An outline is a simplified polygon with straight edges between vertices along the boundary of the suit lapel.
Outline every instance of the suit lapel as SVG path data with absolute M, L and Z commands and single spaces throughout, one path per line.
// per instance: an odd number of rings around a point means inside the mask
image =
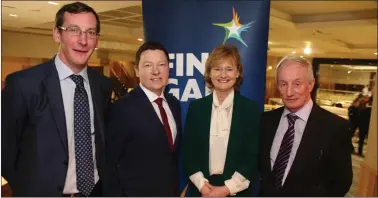
M 104 121 L 103 110 L 103 105 L 101 95 L 101 88 L 99 79 L 96 79 L 96 75 L 92 69 L 88 67 L 88 75 L 91 92 L 92 98 L 94 117 L 94 121 L 95 133 L 99 133 L 100 134 L 102 143 L 105 143 L 104 132 L 104 124 L 103 119 Z
M 169 151 L 170 150 L 170 146 L 167 137 L 166 139 L 165 129 L 163 124 L 159 118 L 158 115 L 159 112 L 156 112 L 152 104 L 145 93 L 140 87 L 141 86 L 137 86 L 133 91 L 133 94 L 138 98 L 137 100 L 139 103 L 141 107 L 141 111 L 142 111 L 146 118 L 144 119 L 151 121 L 150 125 L 154 132 L 161 132 L 161 135 L 164 135 L 166 143 L 166 147 Z
M 262 160 L 261 158 L 262 167 L 266 167 L 264 173 L 265 174 L 267 175 L 266 180 L 267 181 L 269 186 L 275 186 L 275 175 L 272 173 L 271 158 L 270 154 L 274 139 L 278 127 L 280 122 L 284 107 L 283 109 L 282 107 L 278 109 L 271 112 L 267 112 L 266 115 L 267 115 L 264 119 L 264 123 L 261 124 L 266 128 L 262 131 L 267 134 L 263 134 L 265 138 L 263 142 L 261 142 L 262 146 Z
M 54 59 L 53 58 L 47 66 L 46 64 L 46 71 L 45 69 L 46 77 L 43 83 L 46 89 L 46 93 L 49 100 L 50 105 L 53 115 L 54 119 L 56 123 L 59 135 L 61 138 L 62 145 L 67 155 L 68 155 L 68 149 L 67 134 L 66 121 L 63 102 L 60 83 L 59 78 L 54 61 Z
M 266 149 L 267 154 L 267 158 L 265 162 L 266 162 L 270 169 L 270 171 L 272 171 L 271 164 L 270 153 L 273 143 L 278 127 L 280 122 L 284 107 L 279 109 L 276 109 L 278 110 L 274 112 L 273 119 L 271 120 L 265 120 L 266 124 L 265 122 L 266 129 L 267 128 L 265 132 L 267 133 L 266 136 L 266 143 L 267 151 Z
M 316 149 L 318 144 L 319 144 L 318 140 L 318 136 L 320 135 L 318 132 L 320 128 L 318 118 L 319 106 L 318 106 L 314 103 L 313 107 L 304 130 L 304 132 L 294 160 L 286 179 L 285 184 L 290 184 L 290 180 L 291 181 L 295 180 L 295 177 L 300 175 L 301 170 L 306 167 L 306 161 L 312 161 L 307 159 L 313 157 L 313 156 L 310 151 Z
M 232 113 L 232 118 L 231 122 L 230 131 L 227 149 L 227 153 L 225 163 L 224 172 L 227 174 L 226 172 L 231 171 L 235 171 L 233 170 L 228 170 L 228 162 L 230 161 L 234 161 L 233 157 L 237 155 L 234 148 L 238 148 L 239 147 L 233 144 L 239 144 L 240 136 L 240 131 L 242 123 L 243 117 L 242 111 L 241 111 L 243 107 L 240 106 L 240 101 L 239 99 L 240 95 L 236 92 L 235 92 L 233 104 Z

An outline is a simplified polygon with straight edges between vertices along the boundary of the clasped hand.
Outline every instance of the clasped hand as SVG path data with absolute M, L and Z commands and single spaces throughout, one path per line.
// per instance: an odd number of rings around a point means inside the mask
M 227 186 L 214 186 L 210 184 L 207 182 L 205 182 L 205 184 L 201 189 L 201 191 L 200 191 L 203 197 L 225 197 L 229 195 L 230 193 L 229 188 L 228 190 Z

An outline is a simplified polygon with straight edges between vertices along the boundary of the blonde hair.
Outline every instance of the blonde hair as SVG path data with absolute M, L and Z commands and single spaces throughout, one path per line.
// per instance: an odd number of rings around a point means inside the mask
M 214 87 L 210 77 L 211 69 L 216 66 L 217 66 L 227 60 L 231 60 L 236 66 L 239 73 L 239 75 L 235 83 L 234 88 L 238 90 L 242 82 L 243 78 L 243 68 L 241 63 L 241 59 L 237 48 L 235 46 L 231 45 L 219 45 L 212 51 L 206 62 L 205 66 L 205 70 L 204 79 L 206 83 L 206 85 L 209 89 L 213 89 Z

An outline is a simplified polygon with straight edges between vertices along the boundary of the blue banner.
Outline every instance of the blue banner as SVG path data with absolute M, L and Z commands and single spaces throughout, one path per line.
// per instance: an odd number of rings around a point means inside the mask
M 156 41 L 162 43 L 167 49 L 169 53 L 170 68 L 170 83 L 168 87 L 168 91 L 173 94 L 181 101 L 183 118 L 184 122 L 189 102 L 194 99 L 200 98 L 210 93 L 205 86 L 204 78 L 205 64 L 210 52 L 217 46 L 224 43 L 236 45 L 239 50 L 241 56 L 244 72 L 244 79 L 240 90 L 241 94 L 257 102 L 262 113 L 264 104 L 267 50 L 269 23 L 270 0 L 252 0 L 248 1 L 244 0 L 172 0 L 142 0 L 145 41 Z

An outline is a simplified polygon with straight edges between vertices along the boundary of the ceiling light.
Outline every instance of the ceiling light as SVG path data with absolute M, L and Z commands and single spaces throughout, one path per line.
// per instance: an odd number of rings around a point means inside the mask
M 18 15 L 14 14 L 9 14 L 9 16 L 14 17 L 18 17 Z
M 332 65 L 330 65 L 330 67 L 335 67 Z
M 273 67 L 272 66 L 268 66 L 267 70 L 268 68 L 268 71 L 273 69 Z
M 143 39 L 141 38 L 136 39 L 139 41 L 143 41 Z
M 300 56 L 300 58 L 303 58 L 303 56 Z
M 348 74 L 349 74 L 353 71 L 351 71 L 349 69 Z
M 268 44 L 272 44 L 274 42 L 268 41 Z
M 296 54 L 296 51 L 292 51 L 292 54 Z
M 49 1 L 48 4 L 55 5 L 59 5 L 59 4 L 55 2 Z
M 304 47 L 304 53 L 309 55 L 310 54 L 312 53 L 312 49 L 310 47 L 306 47 L 305 49 Z
M 376 52 L 375 51 L 374 55 L 377 55 L 378 53 Z
M 98 48 L 95 48 L 95 50 L 98 50 Z

